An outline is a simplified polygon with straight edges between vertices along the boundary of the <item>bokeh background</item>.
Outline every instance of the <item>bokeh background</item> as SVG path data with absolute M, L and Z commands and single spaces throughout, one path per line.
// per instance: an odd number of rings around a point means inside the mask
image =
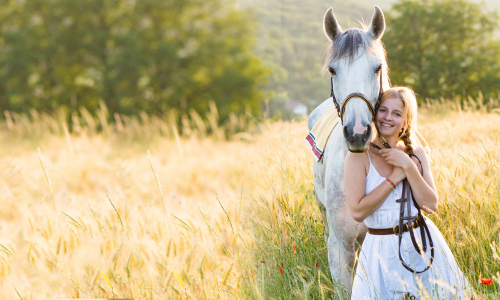
M 210 100 L 217 105 L 221 123 L 229 118 L 229 113 L 249 113 L 258 116 L 291 118 L 295 109 L 297 114 L 310 111 L 328 97 L 328 79 L 320 74 L 327 41 L 322 30 L 322 17 L 327 8 L 332 7 L 343 28 L 360 26 L 358 21 L 370 22 L 374 4 L 381 6 L 386 14 L 388 29 L 383 39 L 386 46 L 393 84 L 410 86 L 421 96 L 418 100 L 458 97 L 457 101 L 462 102 L 481 93 L 483 98 L 497 97 L 500 90 L 500 55 L 498 1 L 489 0 L 480 4 L 463 0 L 380 1 L 364 0 L 351 1 L 239 0 L 171 0 L 167 1 L 145 0 L 97 0 L 79 1 L 57 0 L 18 0 L 0 2 L 0 110 L 28 113 L 30 109 L 47 112 L 63 109 L 69 114 L 81 114 L 81 108 L 94 114 L 104 104 L 112 117 L 115 113 L 136 116 L 141 112 L 158 115 L 174 110 L 179 118 L 193 110 L 200 115 L 208 112 Z
M 432 147 L 431 162 L 440 199 L 438 212 L 430 217 L 438 225 L 474 290 L 474 299 L 500 298 L 500 218 L 499 138 L 500 128 L 500 1 L 477 2 L 462 0 L 359 0 L 355 1 L 295 0 L 0 0 L 0 287 L 0 299 L 134 298 L 139 299 L 349 299 L 349 290 L 330 278 L 323 227 L 314 196 L 312 157 L 303 140 L 307 133 L 306 115 L 330 95 L 329 77 L 320 74 L 328 41 L 322 29 L 323 15 L 330 6 L 344 29 L 369 22 L 376 4 L 384 10 L 387 26 L 384 38 L 392 84 L 412 87 L 419 96 L 419 129 Z M 432 295 L 422 291 L 421 299 L 432 299 Z M 494 279 L 488 286 L 480 278 Z

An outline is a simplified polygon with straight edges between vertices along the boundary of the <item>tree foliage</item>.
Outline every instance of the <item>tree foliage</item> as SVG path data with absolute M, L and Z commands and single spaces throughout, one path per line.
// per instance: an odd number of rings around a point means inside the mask
M 464 98 L 469 95 L 477 96 L 480 91 L 486 97 L 497 96 L 500 92 L 500 43 L 495 37 L 495 30 L 498 25 L 498 15 L 494 12 L 487 12 L 481 5 L 463 0 L 400 0 L 393 4 L 392 10 L 385 16 L 388 27 L 384 39 L 388 57 L 388 62 L 391 69 L 390 77 L 393 84 L 408 86 L 412 88 L 420 95 L 420 99 L 459 96 Z
M 88 0 L 84 1 L 64 0 L 42 0 L 16 1 L 0 0 L 0 110 L 26 111 L 30 108 L 41 110 L 53 110 L 64 105 L 75 109 L 82 106 L 91 111 L 99 108 L 99 100 L 104 101 L 111 113 L 135 114 L 142 110 L 151 113 L 161 113 L 173 108 L 182 111 L 193 109 L 201 113 L 208 110 L 210 100 L 217 104 L 222 119 L 231 111 L 242 111 L 249 108 L 255 113 L 260 111 L 259 102 L 262 97 L 258 89 L 267 74 L 266 68 L 253 53 L 254 34 L 251 19 L 236 8 L 233 0 L 171 0 L 167 1 L 145 0 Z
M 328 78 L 321 75 L 328 40 L 323 32 L 323 17 L 328 8 L 332 7 L 343 29 L 347 29 L 349 26 L 360 27 L 357 20 L 370 20 L 373 10 L 373 6 L 360 4 L 356 1 L 324 0 L 239 0 L 245 5 L 250 7 L 258 19 L 257 30 L 258 42 L 256 52 L 272 71 L 269 81 L 264 87 L 270 100 L 271 114 L 279 112 L 283 109 L 283 103 L 289 100 L 298 100 L 312 108 L 329 97 L 330 91 Z

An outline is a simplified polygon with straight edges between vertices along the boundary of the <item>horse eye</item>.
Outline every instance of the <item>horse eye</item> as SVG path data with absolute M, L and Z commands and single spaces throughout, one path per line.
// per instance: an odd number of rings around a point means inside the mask
M 336 75 L 336 74 L 335 70 L 331 67 L 329 67 L 328 70 L 332 75 Z
M 374 73 L 379 73 L 382 69 L 382 65 L 379 65 L 377 69 L 376 69 Z

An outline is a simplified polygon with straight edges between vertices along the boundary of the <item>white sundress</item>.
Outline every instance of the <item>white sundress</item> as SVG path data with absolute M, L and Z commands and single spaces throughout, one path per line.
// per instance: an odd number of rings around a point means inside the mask
M 420 295 L 427 295 L 426 298 L 437 299 L 462 299 L 470 293 L 468 282 L 459 268 L 444 238 L 436 226 L 429 218 L 425 218 L 431 235 L 434 247 L 434 261 L 430 269 L 420 274 L 414 274 L 404 268 L 399 259 L 398 240 L 398 235 L 372 235 L 367 233 L 362 245 L 354 278 L 351 299 L 355 300 L 394 299 L 402 299 L 408 292 L 418 300 Z M 367 227 L 380 229 L 393 227 L 398 224 L 400 205 L 396 200 L 401 198 L 402 182 L 400 182 L 379 208 L 364 221 Z M 425 256 L 420 255 L 414 248 L 408 231 L 403 236 L 401 247 L 402 258 L 413 270 L 422 271 L 428 264 L 430 256 L 430 250 L 428 246 Z M 385 180 L 377 171 L 372 164 L 369 157 L 370 163 L 369 171 L 366 180 L 366 194 L 368 194 Z M 420 228 L 414 231 L 417 241 L 421 241 Z M 416 215 L 417 211 L 412 200 L 412 215 Z

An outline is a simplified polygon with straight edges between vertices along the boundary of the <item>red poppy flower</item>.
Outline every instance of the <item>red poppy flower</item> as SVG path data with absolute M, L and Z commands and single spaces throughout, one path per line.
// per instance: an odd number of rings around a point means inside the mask
M 319 267 L 319 263 L 316 263 L 316 267 L 318 268 Z
M 279 270 L 280 274 L 283 274 L 283 268 L 280 266 Z
M 493 280 L 491 279 L 480 278 L 480 282 L 489 286 L 490 285 L 493 283 Z
M 296 246 L 295 240 L 292 245 L 293 247 L 294 254 L 296 254 L 297 253 Z

